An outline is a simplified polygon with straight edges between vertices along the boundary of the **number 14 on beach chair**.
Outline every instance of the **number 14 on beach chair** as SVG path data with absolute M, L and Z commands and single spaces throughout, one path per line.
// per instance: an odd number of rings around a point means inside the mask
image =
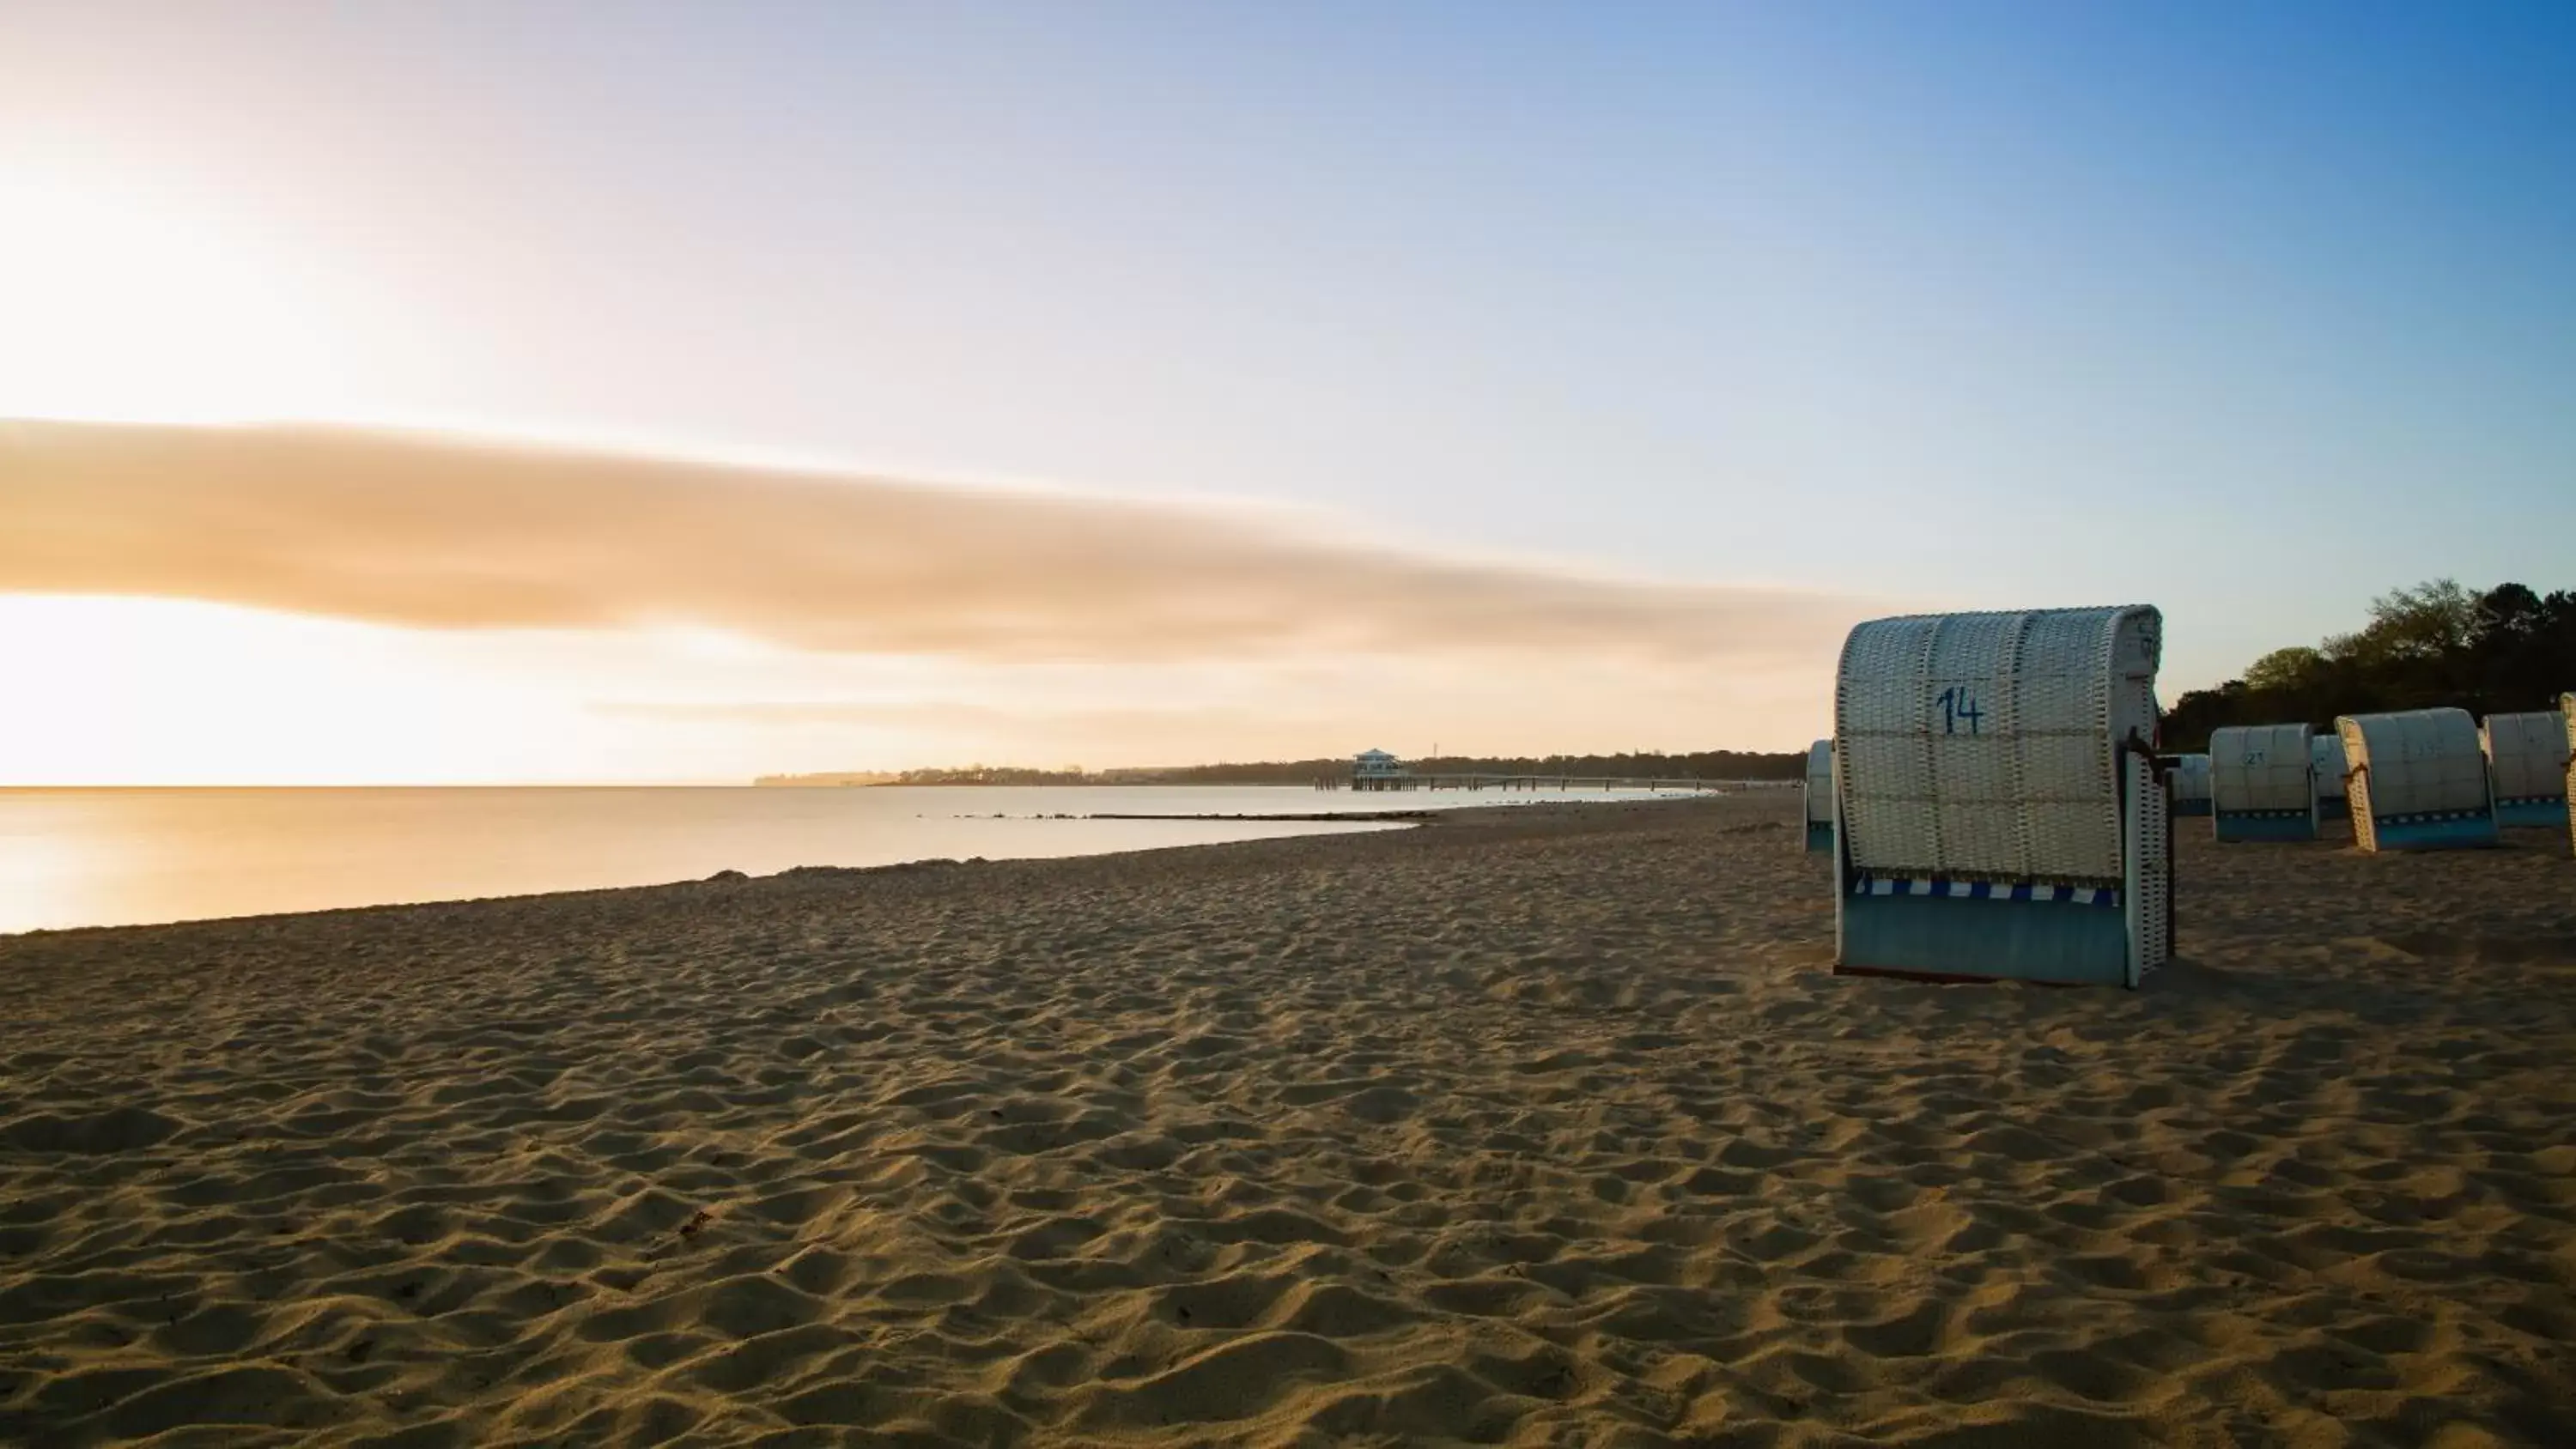
M 2150 606 L 1906 616 L 1863 623 L 1848 635 L 1838 666 L 1835 709 L 1836 971 L 1942 980 L 2001 980 L 2134 986 L 2171 955 L 2172 841 L 2169 790 L 2154 757 L 2162 617 Z

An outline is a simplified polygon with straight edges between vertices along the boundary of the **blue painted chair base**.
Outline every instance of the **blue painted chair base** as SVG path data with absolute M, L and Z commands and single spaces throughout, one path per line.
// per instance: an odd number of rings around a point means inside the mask
M 2374 823 L 2377 848 L 2382 851 L 2451 849 L 2492 847 L 2500 844 L 2495 819 L 2491 813 L 2464 818 L 2429 820 L 2378 819 Z
M 2057 984 L 2126 985 L 2130 950 L 2126 910 L 2087 903 L 1922 896 L 1847 895 L 1842 899 L 1837 974 L 1884 975 L 1947 981 L 2016 980 Z
M 2171 814 L 2178 817 L 2189 816 L 2207 816 L 2212 813 L 2210 801 L 2204 799 L 2192 799 L 2188 800 L 2175 800 L 2171 807 Z
M 2267 842 L 2312 841 L 2318 837 L 2314 821 L 2307 813 L 2245 812 L 2221 811 L 2214 815 L 2215 838 L 2222 842 Z
M 1835 844 L 1834 826 L 1830 821 L 1820 822 L 1810 821 L 1806 826 L 1805 849 L 1809 852 L 1830 852 Z
M 2565 829 L 2569 826 L 2568 800 L 2561 798 L 2511 798 L 2497 800 L 2495 807 L 2497 825 L 2504 827 L 2527 827 Z

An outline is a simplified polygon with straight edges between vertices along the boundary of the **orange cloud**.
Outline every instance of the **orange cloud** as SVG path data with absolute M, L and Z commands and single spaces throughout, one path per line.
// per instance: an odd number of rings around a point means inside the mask
M 1854 600 L 1776 590 L 1639 583 L 1373 546 L 1251 514 L 1067 494 L 995 491 L 411 434 L 317 427 L 199 428 L 0 422 L 0 592 L 169 596 L 431 629 L 602 628 L 684 621 L 810 650 L 939 655 L 996 661 L 1107 659 L 1136 662 L 1318 651 L 1377 653 L 1423 649 L 1613 650 L 1676 662 L 1828 655 L 1844 627 L 1871 610 Z

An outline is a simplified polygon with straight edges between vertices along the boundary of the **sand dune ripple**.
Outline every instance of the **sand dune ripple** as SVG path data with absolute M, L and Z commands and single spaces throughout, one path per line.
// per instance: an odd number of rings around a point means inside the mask
M 2186 842 L 2182 962 L 2143 993 L 1911 986 L 1831 977 L 1826 869 L 1789 843 L 1793 798 L 1492 812 L 1405 835 L 1272 842 L 1091 860 L 860 873 L 0 940 L 0 1440 L 33 1444 L 541 1444 L 1918 1445 L 2478 1445 L 2576 1442 L 2576 863 L 2538 835 L 2491 855 L 2416 860 Z

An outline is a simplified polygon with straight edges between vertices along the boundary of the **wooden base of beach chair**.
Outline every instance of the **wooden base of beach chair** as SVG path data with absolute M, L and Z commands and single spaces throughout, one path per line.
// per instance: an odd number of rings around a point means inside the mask
M 2563 797 L 2499 798 L 2495 803 L 2496 820 L 2499 827 L 2565 829 L 2570 825 L 2569 802 Z
M 2383 817 L 2371 821 L 2375 849 L 2382 852 L 2490 848 L 2500 844 L 2496 818 L 2491 811 L 2452 817 L 2419 818 Z
M 1843 900 L 1839 974 L 1894 976 L 1924 980 L 1971 981 L 2014 980 L 2073 985 L 2129 985 L 2131 945 L 2128 916 L 2114 892 L 2104 889 L 2081 901 L 1858 894 Z

